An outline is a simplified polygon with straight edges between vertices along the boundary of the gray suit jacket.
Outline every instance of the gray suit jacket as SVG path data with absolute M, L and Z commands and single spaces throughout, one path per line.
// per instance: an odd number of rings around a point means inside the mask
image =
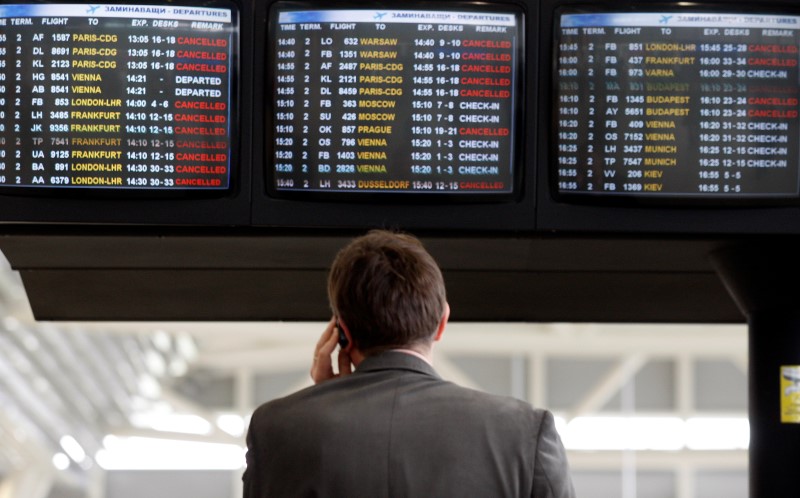
M 365 359 L 353 375 L 331 380 L 262 405 L 254 412 L 247 437 L 247 469 L 243 477 L 245 498 L 318 497 L 354 498 L 409 497 L 506 497 L 571 498 L 574 493 L 562 444 L 555 428 L 552 415 L 513 398 L 496 396 L 461 387 L 441 379 L 429 365 L 417 357 L 399 352 L 388 352 Z

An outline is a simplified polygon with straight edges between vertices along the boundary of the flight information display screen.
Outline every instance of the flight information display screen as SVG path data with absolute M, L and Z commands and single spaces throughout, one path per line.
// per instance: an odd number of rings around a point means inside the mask
M 519 160 L 518 139 L 523 32 L 520 12 L 485 11 L 476 7 L 453 10 L 296 10 L 280 4 L 271 13 L 269 72 L 272 78 L 272 121 L 267 133 L 271 159 L 267 165 L 268 189 L 272 194 L 310 192 L 340 195 L 344 193 L 389 193 L 507 195 L 513 194 Z
M 231 7 L 202 7 L 186 5 L 76 4 L 0 4 L 0 188 L 21 191 L 26 187 L 66 190 L 71 189 L 228 190 L 231 176 L 231 129 L 235 120 L 233 96 L 237 54 L 236 11 Z
M 562 11 L 556 22 L 554 83 L 555 171 L 558 194 L 574 196 L 707 199 L 798 199 L 799 135 L 798 105 L 800 25 L 799 16 L 696 12 L 594 12 Z

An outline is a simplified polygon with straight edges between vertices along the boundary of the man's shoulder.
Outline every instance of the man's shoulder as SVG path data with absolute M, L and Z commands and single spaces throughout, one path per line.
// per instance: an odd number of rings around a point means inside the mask
M 537 409 L 527 402 L 510 396 L 490 393 L 458 384 L 441 378 L 431 366 L 418 359 L 401 353 L 374 359 L 351 375 L 327 381 L 263 403 L 254 413 L 254 417 L 269 413 L 273 415 L 282 414 L 289 416 L 295 411 L 303 411 L 307 417 L 309 411 L 314 412 L 317 405 L 326 411 L 351 406 L 361 409 L 401 401 L 406 408 L 416 406 L 441 412 L 465 412 L 490 417 L 522 419 L 534 422 L 541 419 L 547 412 L 541 409 Z M 352 403 L 353 393 L 358 393 L 360 401 L 357 405 Z
M 261 404 L 259 408 L 275 408 L 293 404 L 300 401 L 312 398 L 321 393 L 339 389 L 339 386 L 346 378 L 337 378 L 328 380 L 322 383 L 299 388 L 299 389 L 293 392 L 276 397 Z
M 497 394 L 459 385 L 448 381 L 443 381 L 443 389 L 449 392 L 451 396 L 458 397 L 464 402 L 472 406 L 479 407 L 500 412 L 514 413 L 534 417 L 538 417 L 548 412 L 546 410 L 535 408 L 528 402 L 508 395 Z

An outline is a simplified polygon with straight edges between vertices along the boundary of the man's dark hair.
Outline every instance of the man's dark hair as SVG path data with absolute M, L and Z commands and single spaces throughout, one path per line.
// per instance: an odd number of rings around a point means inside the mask
M 444 281 L 438 265 L 419 240 L 411 235 L 381 230 L 374 230 L 354 240 L 340 251 L 333 262 L 328 279 L 328 295 L 334 315 L 341 318 L 350 332 L 356 347 L 363 353 L 369 355 L 393 348 L 406 347 L 431 341 L 443 316 L 446 300 Z

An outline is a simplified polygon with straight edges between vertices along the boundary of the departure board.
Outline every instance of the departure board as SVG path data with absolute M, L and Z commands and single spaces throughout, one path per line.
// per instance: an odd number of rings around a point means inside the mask
M 798 199 L 799 127 L 798 114 L 798 56 L 800 16 L 688 12 L 628 13 L 563 13 L 558 19 L 555 49 L 555 153 L 559 194 L 632 197 L 737 200 Z
M 267 174 L 270 192 L 365 193 L 389 193 L 509 195 L 513 192 L 518 159 L 517 114 L 520 103 L 522 36 L 521 13 L 472 10 L 289 10 L 276 8 L 270 30 L 273 116 L 267 139 L 272 149 Z
M 236 46 L 235 10 L 231 9 L 180 5 L 80 4 L 38 4 L 0 5 L 0 189 L 27 188 L 103 190 L 111 189 L 184 190 L 228 190 L 231 176 L 231 136 Z

